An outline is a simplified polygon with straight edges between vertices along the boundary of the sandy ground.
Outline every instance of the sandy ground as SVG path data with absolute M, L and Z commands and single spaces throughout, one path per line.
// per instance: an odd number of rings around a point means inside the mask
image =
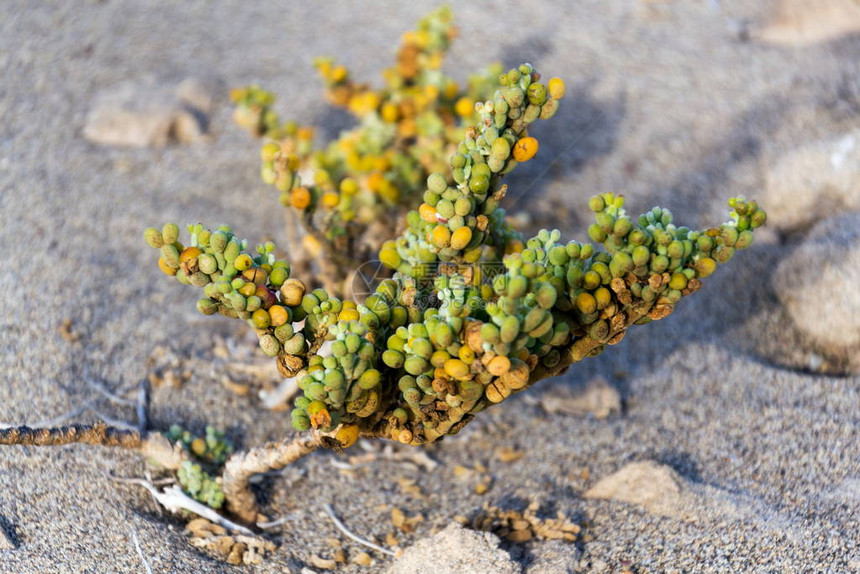
M 319 54 L 335 54 L 359 76 L 376 79 L 398 37 L 426 8 L 382 3 L 184 2 L 38 2 L 7 0 L 0 11 L 0 240 L 4 247 L 0 291 L 0 423 L 29 423 L 52 418 L 92 400 L 109 416 L 130 420 L 132 411 L 106 403 L 82 380 L 86 372 L 116 389 L 146 377 L 154 350 L 161 345 L 183 359 L 210 359 L 215 335 L 243 338 L 243 326 L 196 314 L 193 295 L 161 277 L 141 229 L 167 220 L 229 222 L 249 240 L 282 237 L 282 219 L 271 191 L 258 180 L 257 146 L 230 124 L 225 88 L 255 81 L 277 92 L 284 115 L 321 122 L 330 136 L 347 123 L 326 107 L 309 60 Z M 859 570 L 860 388 L 857 378 L 811 374 L 803 369 L 811 356 L 773 295 L 767 279 L 793 246 L 773 232 L 718 274 L 668 320 L 635 331 L 612 351 L 479 417 L 463 434 L 426 450 L 440 464 L 432 473 L 388 460 L 346 474 L 335 469 L 332 454 L 316 455 L 283 476 L 266 480 L 266 512 L 292 519 L 274 538 L 280 549 L 255 572 L 300 571 L 312 554 L 331 555 L 326 538 L 340 536 L 320 508 L 330 502 L 353 530 L 381 541 L 391 531 L 390 508 L 426 516 L 413 534 L 397 534 L 404 547 L 489 503 L 518 510 L 535 500 L 549 516 L 559 510 L 587 525 L 588 538 L 570 549 L 567 570 L 655 572 L 842 572 Z M 556 119 L 535 129 L 543 153 L 511 178 L 512 206 L 531 210 L 538 224 L 553 225 L 582 240 L 588 194 L 608 190 L 623 191 L 633 212 L 664 204 L 691 226 L 720 222 L 729 195 L 755 197 L 764 184 L 763 158 L 802 142 L 841 133 L 858 123 L 860 44 L 854 36 L 801 48 L 767 46 L 739 37 L 737 30 L 766 18 L 769 2 L 574 1 L 455 5 L 462 33 L 451 56 L 457 78 L 489 61 L 532 62 L 543 72 L 565 78 L 570 90 Z M 146 467 L 134 454 L 74 445 L 49 449 L 14 447 L 0 450 L 0 523 L 19 547 L 0 551 L 1 572 L 144 572 L 131 535 L 135 532 L 154 572 L 225 572 L 231 568 L 194 550 L 182 537 L 183 521 L 161 514 L 144 490 L 108 481 L 107 473 L 142 476 Z M 209 141 L 157 150 L 97 147 L 80 136 L 95 95 L 124 81 L 175 81 L 199 77 L 218 85 Z M 177 421 L 199 432 L 207 422 L 224 428 L 239 445 L 252 445 L 287 433 L 289 420 L 221 387 L 218 372 L 202 368 L 180 389 L 160 388 L 153 395 L 152 426 L 162 429 Z M 672 466 L 687 483 L 723 493 L 688 519 L 659 515 L 632 504 L 584 499 L 581 494 L 601 478 L 638 459 Z M 556 385 L 577 386 L 600 374 L 622 391 L 624 412 L 609 419 L 544 414 L 537 402 Z M 493 485 L 482 497 L 453 468 L 484 463 Z M 524 567 L 541 557 L 547 542 L 506 547 Z M 525 451 L 525 458 L 505 464 L 492 453 L 505 444 Z M 405 494 L 397 484 L 400 477 L 415 479 L 426 497 Z M 383 571 L 392 561 L 377 555 L 374 567 L 347 566 L 343 571 Z M 57 333 L 65 317 L 81 338 L 72 344 Z M 725 514 L 726 504 L 747 510 Z

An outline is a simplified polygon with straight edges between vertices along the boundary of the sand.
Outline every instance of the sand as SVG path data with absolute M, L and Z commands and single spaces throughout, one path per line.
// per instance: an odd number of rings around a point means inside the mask
M 320 123 L 327 138 L 349 123 L 326 106 L 310 61 L 317 54 L 335 54 L 359 76 L 376 80 L 397 39 L 426 9 L 417 5 L 218 2 L 45 2 L 5 1 L 0 19 L 0 242 L 4 246 L 0 279 L 0 422 L 14 424 L 51 419 L 91 401 L 108 416 L 133 422 L 133 410 L 108 403 L 83 381 L 88 374 L 115 391 L 147 377 L 159 347 L 199 366 L 183 386 L 153 391 L 151 425 L 163 430 L 176 421 L 198 432 L 209 422 L 224 429 L 238 445 L 251 445 L 289 433 L 289 418 L 223 388 L 217 369 L 207 368 L 217 336 L 245 341 L 243 326 L 197 314 L 192 293 L 160 275 L 141 230 L 164 221 L 228 223 L 251 241 L 284 236 L 274 193 L 258 180 L 257 146 L 231 124 L 226 88 L 255 81 L 279 94 L 283 115 Z M 266 513 L 291 519 L 273 538 L 280 549 L 255 572 L 301 571 L 312 554 L 332 556 L 326 538 L 342 538 L 321 509 L 330 503 L 353 531 L 381 542 L 392 532 L 391 508 L 425 516 L 413 533 L 395 533 L 404 548 L 485 504 L 521 510 L 535 500 L 549 517 L 560 511 L 584 524 L 586 537 L 561 561 L 556 542 L 503 546 L 523 569 L 550 553 L 552 570 L 664 572 L 843 572 L 860 570 L 856 516 L 860 513 L 860 380 L 809 371 L 812 350 L 775 298 L 768 279 L 798 238 L 772 230 L 661 323 L 633 330 L 622 345 L 480 416 L 464 433 L 425 450 L 439 464 L 432 472 L 388 459 L 344 473 L 333 464 L 344 457 L 320 453 L 262 484 Z M 663 204 L 690 226 L 721 222 L 729 195 L 755 197 L 765 184 L 768 161 L 805 142 L 836 136 L 858 126 L 860 44 L 850 36 L 798 48 L 760 44 L 744 32 L 764 23 L 771 3 L 578 0 L 571 2 L 469 4 L 455 7 L 462 34 L 450 55 L 457 78 L 490 61 L 531 62 L 546 73 L 566 78 L 569 94 L 553 122 L 535 128 L 542 153 L 511 177 L 511 208 L 529 210 L 536 225 L 558 226 L 569 237 L 584 239 L 588 195 L 608 190 L 625 193 L 632 212 Z M 106 475 L 144 476 L 145 464 L 133 453 L 72 446 L 0 449 L 0 525 L 17 548 L 0 550 L 1 572 L 143 572 L 133 533 L 154 572 L 224 572 L 232 569 L 188 545 L 180 518 L 162 514 L 142 488 L 110 481 Z M 215 97 L 209 140 L 157 149 L 100 147 L 82 138 L 86 117 L 98 95 L 124 82 L 175 83 L 193 77 L 209 82 Z M 597 481 L 636 461 L 654 461 L 676 472 L 681 489 L 707 502 L 673 516 L 631 503 L 582 497 Z M 556 385 L 577 387 L 600 375 L 621 391 L 624 412 L 605 418 L 544 413 L 539 399 Z M 491 488 L 478 496 L 473 478 L 457 479 L 454 468 L 486 465 Z M 347 566 L 344 572 L 378 572 L 390 567 L 392 559 L 375 554 L 373 567 Z M 526 452 L 520 460 L 504 463 L 493 454 L 504 445 Z M 67 342 L 57 330 L 66 317 L 80 339 Z M 399 478 L 415 479 L 424 497 L 400 489 Z M 350 557 L 362 548 L 343 539 Z M 74 420 L 95 421 L 91 410 Z

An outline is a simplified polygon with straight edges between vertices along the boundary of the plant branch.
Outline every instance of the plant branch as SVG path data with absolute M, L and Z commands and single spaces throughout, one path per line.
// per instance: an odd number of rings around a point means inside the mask
M 225 518 L 211 508 L 191 498 L 175 485 L 168 487 L 161 491 L 150 482 L 144 479 L 128 478 L 120 478 L 111 476 L 110 478 L 116 481 L 137 484 L 147 489 L 152 495 L 156 501 L 169 511 L 174 512 L 185 510 L 198 515 L 231 531 L 251 536 L 255 535 L 252 531 Z
M 0 430 L 0 445 L 20 445 L 51 446 L 77 443 L 106 446 L 115 446 L 123 448 L 136 449 L 140 448 L 142 444 L 141 435 L 137 430 L 124 430 L 109 426 L 101 422 L 90 425 L 84 425 L 76 424 L 53 428 L 32 428 L 25 426 Z
M 627 305 L 617 317 L 623 317 L 621 321 L 616 321 L 603 343 L 588 336 L 577 339 L 562 355 L 558 364 L 550 369 L 539 363 L 531 373 L 529 379 L 528 387 L 541 380 L 561 375 L 573 364 L 580 362 L 601 346 L 607 344 L 614 344 L 610 341 L 620 341 L 617 337 L 631 327 L 637 321 L 648 315 L 652 309 L 651 305 L 636 308 Z
M 23 426 L 12 428 L 0 429 L 0 445 L 41 446 L 55 446 L 80 443 L 92 445 L 116 447 L 137 450 L 145 457 L 168 469 L 176 469 L 188 457 L 180 445 L 171 444 L 169 440 L 159 433 L 154 433 L 143 435 L 137 430 L 128 430 L 109 426 L 102 422 L 98 422 L 91 425 L 76 424 L 53 428 L 34 428 Z
M 253 475 L 283 468 L 289 464 L 295 462 L 321 447 L 331 446 L 331 439 L 318 433 L 314 432 L 306 436 L 274 442 L 233 455 L 226 463 L 222 479 L 222 489 L 225 495 L 227 510 L 247 523 L 255 523 L 258 512 L 258 506 L 253 493 L 250 488 L 250 479 Z

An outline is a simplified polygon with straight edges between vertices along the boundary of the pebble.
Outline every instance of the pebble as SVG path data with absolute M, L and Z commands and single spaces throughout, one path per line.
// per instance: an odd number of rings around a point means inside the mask
M 851 370 L 860 369 L 860 293 L 860 281 L 860 212 L 853 212 L 823 220 L 817 224 L 798 247 L 780 263 L 772 279 L 772 285 L 778 298 L 791 317 L 798 330 L 813 338 L 823 352 L 837 360 L 847 362 Z
M 628 464 L 612 474 L 600 480 L 582 496 L 587 499 L 602 499 L 634 504 L 655 515 L 668 517 L 684 522 L 702 525 L 707 528 L 725 529 L 729 524 L 754 525 L 763 532 L 773 532 L 795 542 L 802 536 L 796 523 L 773 507 L 758 498 L 744 494 L 735 493 L 718 487 L 687 480 L 670 467 L 651 460 L 646 460 Z
M 0 550 L 15 550 L 18 546 L 16 541 L 12 534 L 5 528 L 3 522 L 2 517 L 0 517 Z
M 816 0 L 812 2 L 808 0 L 780 0 L 775 6 L 770 21 L 758 32 L 758 38 L 764 42 L 777 45 L 804 46 L 838 39 L 860 31 L 860 5 L 854 0 Z
M 557 385 L 553 388 L 544 392 L 540 399 L 540 404 L 545 411 L 551 414 L 558 413 L 577 416 L 592 415 L 598 419 L 602 419 L 621 412 L 621 395 L 605 378 L 597 377 L 587 382 L 585 386 L 572 388 L 568 385 Z
M 614 500 L 638 505 L 655 514 L 676 517 L 683 513 L 682 506 L 683 479 L 672 468 L 652 461 L 642 461 L 628 464 L 616 472 L 600 480 L 582 495 L 586 498 Z
M 373 562 L 372 558 L 369 553 L 363 552 L 359 552 L 352 557 L 351 562 L 363 566 L 370 566 Z
M 845 479 L 840 483 L 831 489 L 826 495 L 827 498 L 850 505 L 860 505 L 860 476 L 850 477 Z
M 190 78 L 177 85 L 151 82 L 124 83 L 103 92 L 97 97 L 87 117 L 83 133 L 86 139 L 99 145 L 129 147 L 162 147 L 170 143 L 190 144 L 202 140 L 207 132 L 208 117 L 212 110 L 212 98 L 204 83 Z
M 828 139 L 809 143 L 767 160 L 764 193 L 759 199 L 760 204 L 766 208 L 768 215 L 768 224 L 785 231 L 792 231 L 806 228 L 837 210 L 848 209 L 860 209 L 860 129 Z
M 313 553 L 309 559 L 309 563 L 314 567 L 323 570 L 332 570 L 337 568 L 337 564 L 336 560 L 323 558 Z
M 445 529 L 430 537 L 421 540 L 404 551 L 402 555 L 389 570 L 389 574 L 485 574 L 491 572 L 495 574 L 516 574 L 522 571 L 521 566 L 512 559 L 510 555 L 499 547 L 500 539 L 491 533 L 473 531 L 456 524 L 450 524 Z

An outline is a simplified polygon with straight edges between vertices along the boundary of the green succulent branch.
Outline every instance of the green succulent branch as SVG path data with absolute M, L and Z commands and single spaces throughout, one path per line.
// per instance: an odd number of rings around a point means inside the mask
M 413 207 L 423 191 L 427 174 L 445 169 L 445 161 L 476 116 L 475 103 L 491 97 L 501 67 L 497 64 L 469 78 L 464 87 L 440 70 L 456 32 L 449 7 L 438 8 L 421 20 L 416 29 L 405 34 L 394 65 L 383 72 L 384 87 L 377 89 L 354 80 L 346 68 L 325 57 L 314 61 L 326 87 L 326 96 L 332 104 L 350 111 L 359 125 L 323 148 L 314 147 L 314 129 L 281 120 L 273 108 L 275 96 L 255 86 L 235 90 L 232 95 L 236 108 L 233 116 L 238 124 L 257 136 L 263 137 L 261 175 L 264 182 L 275 186 L 287 211 L 287 234 L 295 272 L 310 286 L 324 285 L 331 295 L 342 296 L 350 291 L 345 283 L 349 271 L 374 256 L 408 209 Z M 299 224 L 304 229 L 303 240 L 296 228 Z

